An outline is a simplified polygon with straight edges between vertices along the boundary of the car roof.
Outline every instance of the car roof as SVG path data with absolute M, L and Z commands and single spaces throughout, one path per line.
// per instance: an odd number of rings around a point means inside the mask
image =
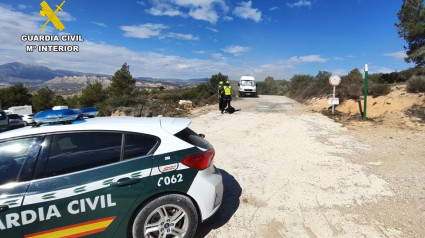
M 15 137 L 38 134 L 49 133 L 72 131 L 87 131 L 91 130 L 114 131 L 120 131 L 137 132 L 151 134 L 159 133 L 165 131 L 171 134 L 174 134 L 184 129 L 190 125 L 191 120 L 184 118 L 161 118 L 155 117 L 149 118 L 141 117 L 100 117 L 96 118 L 93 118 L 73 121 L 72 124 L 55 124 L 53 125 L 45 124 L 38 127 L 28 127 L 12 130 L 6 132 L 0 133 L 0 139 L 5 139 Z

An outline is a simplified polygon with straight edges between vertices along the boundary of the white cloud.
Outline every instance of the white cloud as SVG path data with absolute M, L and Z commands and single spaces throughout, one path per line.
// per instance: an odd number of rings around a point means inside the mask
M 69 22 L 70 21 L 75 21 L 76 19 L 76 18 L 72 16 L 69 12 L 63 11 L 58 11 L 56 14 L 61 21 Z
M 245 52 L 247 52 L 251 49 L 248 47 L 247 47 L 231 45 L 232 46 L 228 46 L 222 49 L 224 52 L 232 54 L 236 56 L 237 56 Z
M 168 29 L 169 27 L 163 24 L 157 24 L 147 23 L 145 24 L 129 26 L 121 26 L 120 29 L 124 31 L 124 35 L 125 37 L 129 37 L 145 39 L 152 37 L 157 37 L 160 39 L 169 38 L 173 38 L 187 40 L 199 40 L 199 37 L 191 34 L 176 33 L 174 32 L 162 33 L 163 29 Z
M 197 51 L 191 51 L 194 53 L 203 55 L 209 53 L 206 51 L 201 50 Z
M 206 27 L 206 29 L 216 33 L 220 31 L 219 30 L 211 27 Z
M 92 21 L 91 22 L 92 24 L 97 25 L 103 27 L 107 27 L 105 23 L 98 22 Z
M 223 20 L 227 21 L 231 21 L 234 19 L 230 16 L 225 16 L 224 15 Z
M 298 2 L 292 3 L 287 3 L 287 6 L 292 8 L 297 7 L 301 7 L 305 6 L 310 8 L 312 6 L 312 2 L 307 0 L 299 0 Z
M 198 36 L 194 36 L 191 34 L 174 33 L 168 33 L 164 36 L 171 38 L 174 38 L 188 40 L 199 40 L 199 37 Z
M 146 13 L 156 16 L 169 16 L 171 17 L 176 16 L 180 16 L 184 17 L 184 14 L 180 11 L 177 9 L 173 8 L 173 6 L 169 4 L 165 3 L 159 3 L 159 1 L 156 5 L 151 8 L 146 10 Z
M 146 10 L 146 12 L 152 15 L 157 16 L 168 16 L 172 17 L 176 16 L 187 17 L 191 17 L 195 19 L 209 22 L 214 24 L 218 21 L 219 17 L 219 13 L 228 13 L 228 8 L 224 1 L 225 0 L 165 0 L 161 1 L 157 0 L 151 0 L 152 7 Z
M 121 26 L 120 29 L 124 31 L 125 31 L 124 36 L 128 37 L 141 38 L 149 38 L 153 36 L 159 36 L 161 32 L 161 30 L 168 28 L 168 27 L 162 24 L 154 24 L 148 23 L 146 24 L 137 25 L 129 26 Z
M 210 57 L 212 57 L 218 60 L 227 60 L 227 58 L 221 54 L 219 53 L 214 53 L 210 55 L 212 56 Z
M 142 6 L 145 6 L 147 4 L 145 2 L 141 1 L 136 1 L 136 3 Z
M 270 12 L 271 11 L 279 10 L 279 7 L 275 7 L 277 6 L 269 8 Z
M 252 8 L 252 1 L 247 1 L 249 2 L 240 2 L 238 7 L 235 8 L 233 12 L 233 14 L 241 18 L 246 19 L 251 19 L 257 22 L 261 21 L 261 13 L 258 9 Z
M 218 19 L 218 15 L 217 15 L 216 11 L 208 7 L 200 7 L 198 8 L 193 8 L 189 11 L 189 15 L 195 19 L 198 20 L 202 20 L 207 21 L 211 23 L 216 23 Z
M 318 62 L 323 63 L 328 61 L 330 59 L 324 58 L 323 58 L 319 55 L 309 55 L 307 56 L 296 56 L 292 57 L 287 61 L 290 63 L 296 64 L 307 63 L 311 63 Z
M 31 6 L 30 5 L 18 4 L 18 9 L 22 10 L 31 8 Z
M 406 53 L 403 51 L 399 51 L 397 52 L 389 53 L 385 53 L 384 56 L 387 56 L 392 57 L 398 59 L 402 59 L 402 60 L 407 57 Z

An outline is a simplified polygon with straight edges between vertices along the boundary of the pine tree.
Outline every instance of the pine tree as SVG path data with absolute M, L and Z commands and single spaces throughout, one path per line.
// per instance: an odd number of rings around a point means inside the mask
M 404 38 L 408 42 L 408 47 L 404 47 L 406 51 L 407 57 L 405 60 L 407 62 L 414 62 L 417 67 L 425 66 L 425 6 L 422 0 L 403 0 L 403 4 L 401 10 L 397 14 L 400 23 L 396 23 L 397 30 L 400 37 Z
M 130 66 L 126 64 L 128 63 L 124 63 L 120 70 L 117 70 L 112 78 L 112 82 L 107 89 L 110 96 L 114 96 L 131 95 L 134 93 L 136 80 L 134 79 L 133 78 L 129 70 Z

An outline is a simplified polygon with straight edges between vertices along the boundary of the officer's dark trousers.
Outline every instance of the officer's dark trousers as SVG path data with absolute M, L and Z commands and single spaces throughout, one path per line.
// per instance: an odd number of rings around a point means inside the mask
M 222 111 L 224 110 L 224 105 L 225 107 L 224 102 L 224 97 L 220 97 L 219 100 L 219 110 Z
M 224 99 L 224 104 L 222 110 L 223 111 L 228 107 L 232 106 L 230 104 L 231 100 L 231 96 L 225 96 Z

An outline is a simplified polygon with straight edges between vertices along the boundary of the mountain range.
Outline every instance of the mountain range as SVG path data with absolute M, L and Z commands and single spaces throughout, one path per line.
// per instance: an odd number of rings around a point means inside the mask
M 108 75 L 62 70 L 53 70 L 44 66 L 18 63 L 19 62 L 14 62 L 0 65 L 0 88 L 5 88 L 20 83 L 22 83 L 32 91 L 42 87 L 48 87 L 54 92 L 65 95 L 71 95 L 77 93 L 83 89 L 87 84 L 91 83 L 100 82 L 105 89 L 111 82 L 112 76 Z M 208 78 L 200 79 L 189 79 L 189 80 L 165 78 L 137 77 L 136 80 L 136 88 L 151 88 L 163 86 L 166 89 L 178 88 L 198 85 L 201 83 L 208 82 Z

